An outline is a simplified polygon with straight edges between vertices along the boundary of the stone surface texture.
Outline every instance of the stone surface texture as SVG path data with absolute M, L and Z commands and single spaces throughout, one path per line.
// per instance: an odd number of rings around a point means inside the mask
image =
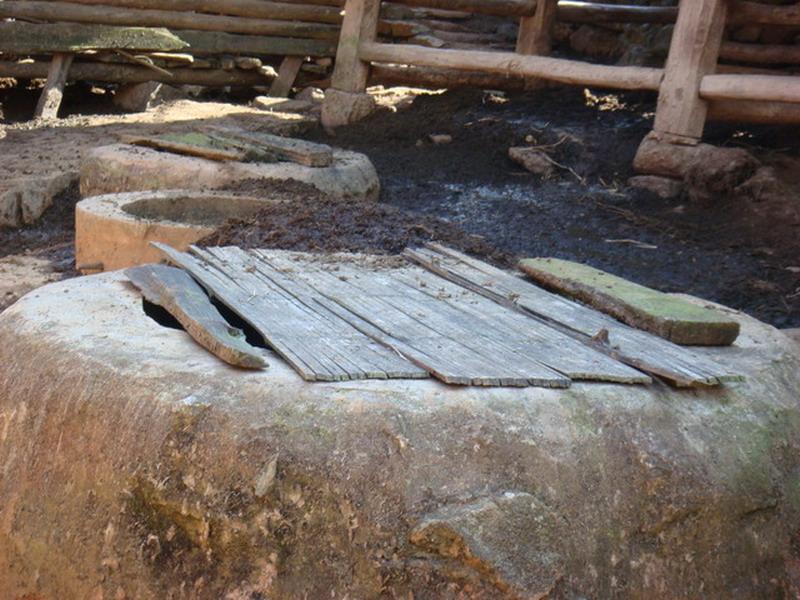
M 78 178 L 76 173 L 55 172 L 44 176 L 40 176 L 5 180 L 0 186 L 0 227 L 11 227 L 16 228 L 35 223 L 52 204 L 56 196 L 68 188 Z
M 664 385 L 575 384 L 570 390 L 454 388 L 433 381 L 306 383 L 273 355 L 269 371 L 254 374 L 229 368 L 194 344 L 183 331 L 162 327 L 143 313 L 141 299 L 118 272 L 55 283 L 31 293 L 0 316 L 0 597 L 5 598 L 389 599 L 674 598 L 756 599 L 796 597 L 800 515 L 800 353 L 787 336 L 741 314 L 742 334 L 734 347 L 706 351 L 747 374 L 747 381 L 720 389 L 677 391 Z
M 215 227 L 228 218 L 246 217 L 269 204 L 271 200 L 206 192 L 174 190 L 161 192 L 132 192 L 89 197 L 78 203 L 75 213 L 75 248 L 77 269 L 86 272 L 110 271 L 162 260 L 162 254 L 150 244 L 158 241 L 184 252 L 190 245 L 215 231 Z M 143 214 L 136 214 L 132 207 L 144 202 L 150 203 L 154 208 Z M 160 207 L 162 218 L 154 218 Z
M 379 194 L 380 184 L 374 166 L 364 154 L 334 149 L 334 163 L 328 167 L 315 168 L 289 162 L 262 163 L 222 162 L 162 152 L 156 150 L 121 144 L 92 149 L 82 162 L 80 178 L 81 196 L 86 197 L 112 193 L 154 190 L 185 189 L 204 190 L 230 187 L 247 180 L 260 179 L 296 180 L 307 183 L 332 196 L 357 200 L 376 200 Z

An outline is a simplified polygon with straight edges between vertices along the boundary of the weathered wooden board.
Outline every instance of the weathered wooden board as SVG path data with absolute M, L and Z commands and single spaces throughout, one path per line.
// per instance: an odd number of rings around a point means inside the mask
M 239 139 L 256 147 L 265 152 L 273 155 L 280 159 L 311 167 L 327 167 L 333 163 L 333 151 L 330 146 L 311 142 L 264 133 L 221 127 L 213 127 L 212 129 L 227 138 Z
M 375 339 L 392 347 L 445 382 L 478 385 L 531 385 L 561 387 L 569 383 L 569 379 L 583 379 L 629 383 L 649 383 L 649 377 L 541 323 L 537 323 L 498 304 L 417 268 L 370 269 L 347 263 L 334 263 L 335 270 L 325 269 L 317 262 L 295 266 L 293 278 L 300 278 L 335 304 L 331 309 Z M 280 270 L 292 269 L 292 263 L 283 252 L 251 251 L 270 267 Z
M 248 157 L 247 150 L 225 143 L 221 140 L 217 140 L 210 136 L 199 133 L 190 133 L 154 137 L 146 136 L 122 136 L 120 140 L 125 143 L 138 146 L 147 147 L 178 154 L 203 158 L 216 161 L 245 161 Z
M 164 308 L 182 325 L 187 333 L 202 346 L 229 364 L 239 367 L 253 369 L 265 369 L 268 364 L 259 350 L 248 344 L 242 331 L 231 326 L 219 312 L 199 285 L 184 270 L 162 265 L 147 265 L 128 269 L 124 272 L 135 287 L 140 290 L 145 299 Z
M 698 305 L 687 300 L 646 287 L 583 264 L 552 258 L 521 259 L 519 267 L 526 275 L 548 288 L 579 300 L 634 327 L 644 330 L 681 345 L 731 345 L 738 336 L 740 329 L 739 323 L 716 310 Z
M 48 23 L 34 24 L 21 21 L 0 21 L 0 53 L 19 54 L 46 54 L 58 52 L 72 53 L 90 50 L 108 50 L 115 49 L 139 51 L 171 51 L 185 49 L 189 44 L 167 30 L 162 28 L 121 27 L 85 24 L 63 23 L 50 24 Z
M 518 277 L 445 247 L 431 244 L 429 248 L 407 251 L 405 256 L 437 274 L 476 292 L 576 336 L 584 342 L 633 367 L 660 377 L 676 386 L 718 385 L 722 382 L 742 380 L 742 376 L 698 353 L 671 343 L 648 333 L 634 329 L 602 313 L 544 290 Z
M 257 260 L 235 247 L 207 250 L 192 248 L 192 255 L 181 253 L 161 244 L 155 244 L 170 261 L 188 271 L 210 294 L 218 299 L 262 335 L 266 342 L 305 379 L 311 381 L 338 381 L 359 379 L 424 378 L 428 373 L 404 359 L 395 352 L 375 342 L 329 311 L 314 300 L 318 295 L 314 290 L 277 272 L 265 273 Z

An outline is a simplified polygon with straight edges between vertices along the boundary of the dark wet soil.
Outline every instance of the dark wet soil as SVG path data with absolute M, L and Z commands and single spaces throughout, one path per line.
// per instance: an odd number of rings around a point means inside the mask
M 479 92 L 457 92 L 417 98 L 411 108 L 397 113 L 381 112 L 366 121 L 338 131 L 333 140 L 320 131 L 318 139 L 367 154 L 375 164 L 382 182 L 381 202 L 416 214 L 442 218 L 504 251 L 521 256 L 553 256 L 583 262 L 658 289 L 692 294 L 737 308 L 779 327 L 800 327 L 800 205 L 766 215 L 739 197 L 717 197 L 711 204 L 695 205 L 686 198 L 668 202 L 625 187 L 638 144 L 651 128 L 655 96 L 636 94 L 588 100 L 581 89 L 559 89 L 502 98 Z M 739 144 L 756 149 L 758 156 L 775 151 L 797 157 L 800 152 L 796 127 L 710 127 L 708 140 L 719 145 Z M 545 181 L 512 163 L 506 155 L 509 145 L 542 145 L 563 168 L 558 177 Z M 451 134 L 453 143 L 438 146 L 428 141 L 428 134 Z M 787 197 L 785 203 L 800 202 L 796 197 Z
M 272 181 L 255 180 L 239 184 L 233 189 L 249 194 L 263 193 L 268 188 L 270 197 L 279 201 L 250 217 L 230 221 L 199 243 L 204 246 L 234 245 L 244 248 L 272 248 L 311 252 L 351 252 L 392 255 L 401 253 L 405 248 L 421 246 L 430 241 L 442 243 L 488 260 L 502 266 L 513 266 L 513 257 L 498 250 L 478 236 L 468 234 L 461 228 L 436 217 L 407 211 L 387 204 L 332 199 L 321 193 L 315 187 L 296 181 Z

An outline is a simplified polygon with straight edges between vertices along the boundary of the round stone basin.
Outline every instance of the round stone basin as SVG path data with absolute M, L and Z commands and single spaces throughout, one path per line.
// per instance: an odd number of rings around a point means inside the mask
M 186 190 L 174 190 L 161 192 L 141 192 L 109 194 L 87 198 L 76 206 L 76 262 L 78 269 L 84 272 L 108 271 L 160 260 L 161 254 L 151 246 L 151 242 L 159 242 L 182 249 L 210 234 L 217 227 L 229 219 L 249 216 L 269 203 L 270 199 Z
M 267 349 L 268 370 L 248 373 L 225 365 L 179 330 L 164 327 L 145 314 L 141 297 L 118 271 L 56 283 L 30 293 L 0 316 L 0 598 L 266 598 L 277 600 L 336 598 L 495 599 L 785 598 L 797 584 L 797 533 L 800 523 L 800 355 L 796 344 L 777 330 L 736 312 L 743 330 L 734 347 L 702 350 L 747 377 L 745 381 L 720 388 L 677 390 L 658 383 L 648 386 L 576 383 L 571 389 L 450 387 L 432 380 L 307 383 Z
M 81 165 L 80 183 L 82 196 L 86 197 L 112 193 L 173 189 L 188 189 L 199 190 L 233 188 L 241 182 L 256 179 L 283 181 L 294 180 L 309 184 L 332 197 L 355 200 L 377 200 L 380 189 L 378 175 L 368 157 L 359 153 L 338 149 L 333 149 L 333 163 L 327 167 L 311 167 L 291 162 L 249 163 L 232 161 L 223 162 L 159 151 L 152 149 L 123 144 L 96 147 L 88 152 Z

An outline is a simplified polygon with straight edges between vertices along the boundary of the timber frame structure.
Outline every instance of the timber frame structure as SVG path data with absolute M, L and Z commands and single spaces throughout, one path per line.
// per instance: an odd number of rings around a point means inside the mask
M 719 58 L 735 44 L 722 46 L 726 25 L 741 24 L 800 26 L 800 5 L 777 6 L 742 0 L 680 0 L 679 8 L 608 5 L 550 0 L 405 0 L 411 4 L 521 17 L 515 52 L 442 49 L 377 42 L 376 33 L 381 0 L 347 0 L 332 83 L 335 92 L 327 103 L 339 105 L 323 111 L 323 124 L 332 128 L 360 118 L 365 112 L 355 107 L 362 104 L 371 69 L 399 65 L 465 74 L 486 73 L 509 77 L 524 77 L 530 84 L 540 80 L 624 90 L 647 90 L 660 92 L 654 129 L 639 149 L 636 167 L 646 172 L 653 160 L 669 151 L 695 148 L 701 139 L 707 119 L 765 123 L 800 123 L 800 77 L 718 65 Z M 574 21 L 676 23 L 665 68 L 605 65 L 550 57 L 553 27 L 558 18 Z M 680 171 L 660 174 L 681 177 Z

